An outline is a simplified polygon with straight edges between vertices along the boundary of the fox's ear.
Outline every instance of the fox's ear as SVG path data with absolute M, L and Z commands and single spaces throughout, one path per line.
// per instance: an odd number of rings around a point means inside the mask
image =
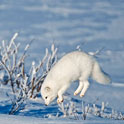
M 49 92 L 51 89 L 50 87 L 45 87 L 45 91 Z

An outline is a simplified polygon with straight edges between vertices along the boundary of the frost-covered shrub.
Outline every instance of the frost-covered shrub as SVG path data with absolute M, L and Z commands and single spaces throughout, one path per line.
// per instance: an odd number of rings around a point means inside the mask
M 59 106 L 59 110 L 63 113 L 63 117 L 66 117 L 71 119 L 78 120 L 82 119 L 83 120 L 87 120 L 87 118 L 94 116 L 102 118 L 104 118 L 118 120 L 124 120 L 124 115 L 120 112 L 118 112 L 112 109 L 107 107 L 107 103 L 103 102 L 102 102 L 101 106 L 99 106 L 95 104 L 87 103 L 84 101 L 82 101 L 82 111 L 78 110 L 76 107 L 75 102 L 71 100 L 70 102 L 65 104 L 66 103 L 61 103 Z
M 65 104 L 63 103 L 59 104 L 59 110 L 63 113 L 63 117 L 75 118 L 73 119 L 78 120 L 79 120 L 77 110 L 74 102 L 70 101 L 69 103 Z
M 83 105 L 83 109 L 82 107 L 83 111 L 82 113 L 83 115 L 83 120 L 86 120 L 86 118 L 88 114 L 99 117 L 104 118 L 112 119 L 119 120 L 124 120 L 124 115 L 120 112 L 118 112 L 110 108 L 108 110 L 107 105 L 107 104 L 103 102 L 102 101 L 101 107 L 99 106 L 98 108 L 98 105 L 94 104 L 88 105 L 90 104 L 85 105 L 84 103 Z
M 28 44 L 26 46 L 21 56 L 19 56 L 19 50 L 20 43 L 16 44 L 15 41 L 15 40 L 18 35 L 18 33 L 15 33 L 15 34 L 12 38 L 8 44 L 4 41 L 2 41 L 2 45 L 0 47 L 0 83 L 2 84 L 11 86 L 14 97 L 12 100 L 12 107 L 10 111 L 10 114 L 13 114 L 20 109 L 21 109 L 22 105 L 26 100 L 28 98 L 34 98 L 38 95 L 42 84 L 47 74 L 50 70 L 52 66 L 56 63 L 57 59 L 57 54 L 56 56 L 57 48 L 54 47 L 54 44 L 51 45 L 51 50 L 50 54 L 47 48 L 46 51 L 46 52 L 43 58 L 39 63 L 37 66 L 34 61 L 33 61 L 29 71 L 28 73 L 25 66 L 25 60 L 27 56 L 27 52 L 31 44 L 31 42 Z

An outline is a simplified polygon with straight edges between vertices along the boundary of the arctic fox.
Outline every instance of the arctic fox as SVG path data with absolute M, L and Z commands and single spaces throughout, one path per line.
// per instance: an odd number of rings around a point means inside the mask
M 88 78 L 91 77 L 98 82 L 102 84 L 109 84 L 111 81 L 109 77 L 106 73 L 103 72 L 98 63 L 92 56 L 84 52 L 76 51 L 69 53 L 62 57 L 52 68 L 49 72 L 45 79 L 41 88 L 41 93 L 42 97 L 44 100 L 46 105 L 50 104 L 56 97 L 58 97 L 57 102 L 58 104 L 62 102 L 63 102 L 63 93 L 64 93 L 73 81 L 79 80 L 79 85 L 75 92 L 74 91 L 74 95 L 76 95 L 80 93 L 80 97 L 83 97 L 85 94 L 89 86 Z

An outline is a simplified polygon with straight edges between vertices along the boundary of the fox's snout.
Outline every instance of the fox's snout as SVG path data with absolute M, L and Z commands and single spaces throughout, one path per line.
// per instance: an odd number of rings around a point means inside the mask
M 48 106 L 48 104 L 45 104 L 45 106 Z

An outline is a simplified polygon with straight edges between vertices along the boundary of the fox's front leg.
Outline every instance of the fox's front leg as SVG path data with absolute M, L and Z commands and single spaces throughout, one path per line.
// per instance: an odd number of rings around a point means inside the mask
M 58 95 L 57 102 L 59 104 L 63 102 L 64 100 L 62 95 Z
M 69 85 L 64 85 L 58 92 L 58 96 L 57 103 L 59 104 L 63 102 L 64 101 L 63 97 L 63 93 L 67 90 L 68 86 Z

